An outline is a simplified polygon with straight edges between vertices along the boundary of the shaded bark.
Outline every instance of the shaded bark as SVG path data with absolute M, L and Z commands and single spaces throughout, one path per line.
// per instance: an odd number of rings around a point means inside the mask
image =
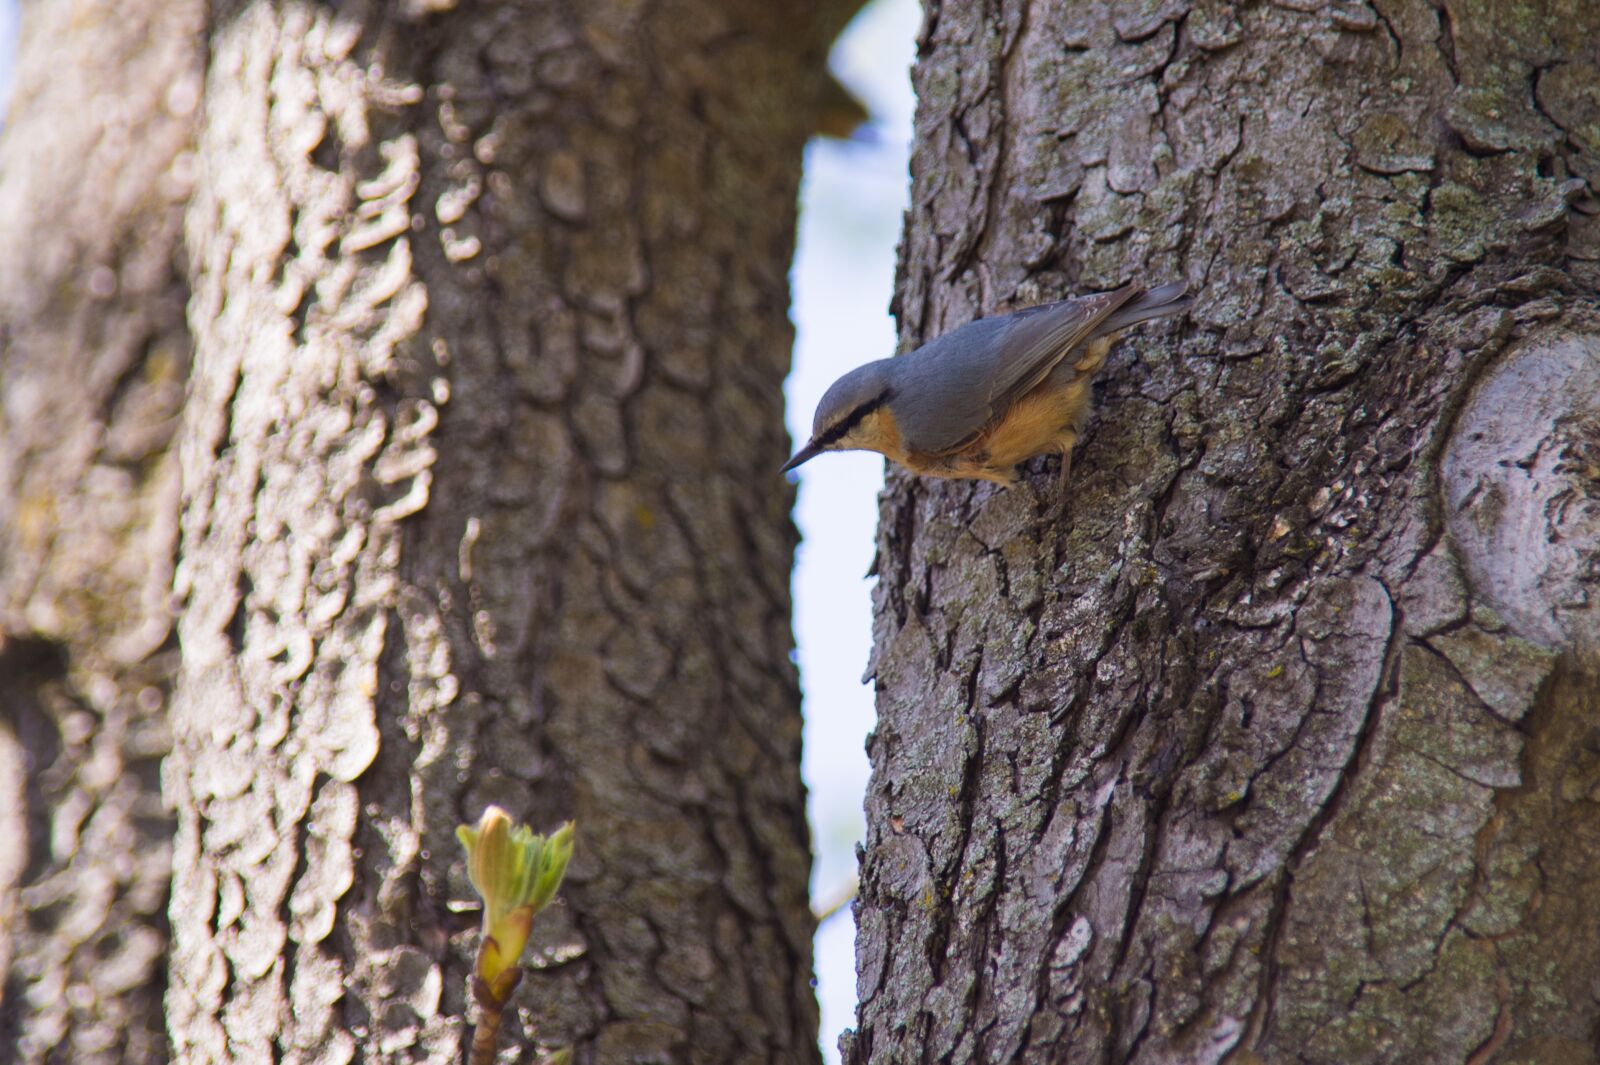
M 816 1059 L 797 686 L 788 657 L 789 494 L 771 479 L 785 452 L 779 389 L 788 362 L 787 281 L 805 107 L 822 66 L 809 3 L 739 2 L 363 6 L 225 5 L 215 12 L 197 193 L 188 216 L 197 361 L 182 446 L 186 500 L 178 575 L 183 655 L 165 783 L 178 813 L 169 1020 L 178 1055 L 189 1062 L 285 1055 L 322 1060 L 454 1060 L 463 1042 L 473 917 L 452 909 L 471 896 L 452 829 L 495 801 L 544 829 L 575 817 L 579 842 L 560 906 L 539 918 L 533 961 L 502 1030 L 511 1044 L 580 1045 L 580 1060 Z
M 24 5 L 19 59 L 0 152 L 0 913 L 0 1059 L 23 1062 L 152 1062 L 165 1057 L 163 1020 L 171 820 L 161 806 L 157 765 L 168 744 L 163 711 L 175 665 L 169 597 L 177 528 L 178 465 L 172 449 L 190 359 L 181 253 L 182 208 L 191 182 L 190 136 L 201 89 L 201 5 L 169 0 Z
M 891 476 L 882 511 L 874 661 L 879 706 L 859 917 L 860 1030 L 845 1041 L 851 1061 L 1211 1062 L 1594 1061 L 1600 972 L 1600 774 L 1592 723 L 1600 691 L 1600 306 L 1600 141 L 1595 137 L 1600 9 L 1582 0 L 1517 7 L 1474 0 L 1251 4 L 1034 2 L 929 6 L 915 77 L 920 103 L 897 309 L 907 341 L 930 338 L 976 315 L 1133 280 L 1187 279 L 1198 298 L 1186 323 L 1143 328 L 1112 355 L 1061 519 L 1048 517 L 1053 465 L 1016 491 Z

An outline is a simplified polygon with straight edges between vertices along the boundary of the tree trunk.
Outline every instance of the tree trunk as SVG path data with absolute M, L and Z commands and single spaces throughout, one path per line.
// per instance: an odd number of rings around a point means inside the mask
M 216 12 L 198 194 L 189 217 L 197 291 L 189 312 L 199 355 L 183 445 L 186 504 L 177 588 L 187 601 L 168 786 L 178 812 L 170 1030 L 186 1061 L 292 1053 L 331 1060 L 454 1059 L 461 1041 L 471 944 L 449 904 L 469 896 L 452 829 L 493 801 L 546 826 L 574 816 L 580 836 L 564 907 L 541 919 L 536 968 L 517 995 L 511 1040 L 592 1044 L 604 1059 L 812 1059 L 816 1053 L 797 690 L 789 661 L 787 493 L 752 489 L 782 461 L 779 398 L 791 333 L 784 315 L 804 114 L 782 108 L 818 76 L 804 5 L 690 3 L 653 7 L 524 3 L 495 8 L 388 13 L 249 4 Z
M 1593 713 L 1600 696 L 1600 203 L 1600 8 L 1587 0 L 1516 6 L 1480 0 L 1256 3 L 1038 1 L 929 7 L 915 79 L 921 101 L 897 309 L 906 340 L 925 340 L 977 315 L 1128 281 L 1188 280 L 1197 300 L 1186 320 L 1135 330 L 1102 373 L 1099 416 L 1076 454 L 1069 498 L 1055 520 L 1052 459 L 1015 490 L 892 475 L 882 509 L 874 666 L 879 698 L 859 920 L 860 1018 L 846 1057 L 862 1061 L 1245 1062 L 1595 1062 L 1600 1011 L 1600 758 Z
M 164 708 L 175 666 L 170 598 L 180 474 L 172 447 L 190 361 L 181 252 L 183 207 L 192 179 L 191 137 L 202 80 L 201 5 L 182 0 L 26 4 L 9 116 L 0 145 L 0 973 L 0 1060 L 148 1064 L 166 1056 L 163 1019 L 172 821 L 161 805 L 158 764 L 168 745 Z
M 33 183 L 5 195 L 6 234 L 31 250 L 2 265 L 30 275 L 53 225 L 62 228 L 58 274 L 89 290 L 58 324 L 43 295 L 7 304 L 6 541 L 50 536 L 84 576 L 130 566 L 141 626 L 101 696 L 172 730 L 160 783 L 178 824 L 146 817 L 92 855 L 42 822 L 70 782 L 29 769 L 26 814 L 0 824 L 32 849 L 0 861 L 0 906 L 46 909 L 37 881 L 74 863 L 133 860 L 146 909 L 106 907 L 92 945 L 140 935 L 130 1020 L 97 1017 L 107 1059 L 159 1060 L 159 959 L 171 952 L 164 1018 L 177 1061 L 456 1061 L 466 1040 L 467 978 L 478 928 L 454 827 L 495 801 L 542 829 L 575 817 L 579 843 L 560 906 L 543 914 L 501 1041 L 529 1061 L 538 1047 L 578 1044 L 578 1060 L 817 1060 L 798 706 L 789 623 L 790 495 L 774 472 L 788 452 L 779 405 L 792 332 L 786 316 L 799 165 L 827 43 L 856 4 L 843 0 L 678 0 L 478 5 L 412 0 L 402 5 L 217 3 L 203 32 L 174 4 L 68 28 L 30 13 L 29 62 L 102 31 L 166 97 L 144 98 L 145 83 L 82 56 L 88 89 L 14 100 L 83 146 L 105 138 L 93 99 L 117 86 L 161 120 L 167 154 L 123 217 L 89 202 L 79 218 L 45 208 L 98 175 L 67 180 L 81 146 L 50 160 L 17 153 L 25 123 L 13 124 L 8 171 Z M 114 467 L 116 515 L 94 553 L 70 540 L 110 514 L 101 496 L 85 496 L 82 528 L 37 508 L 24 475 L 42 452 L 16 367 L 35 373 L 57 429 L 94 426 L 70 457 L 89 470 L 120 409 L 92 390 L 119 314 L 159 317 L 115 364 L 113 399 L 163 369 L 173 418 L 193 336 L 194 370 L 172 459 L 156 437 Z M 8 549 L 5 676 L 21 676 L 0 758 L 39 765 L 64 747 L 52 685 L 96 681 L 123 625 L 27 613 L 43 599 Z M 30 990 L 61 964 L 45 931 L 16 938 L 4 1015 L 34 1060 L 59 1030 Z M 106 304 L 92 249 L 170 262 L 182 217 L 188 264 Z M 175 579 L 180 657 L 170 715 L 152 672 L 171 625 L 168 577 Z M 125 742 L 103 714 L 74 724 L 94 749 Z M 158 227 L 151 213 L 168 180 L 194 178 Z M 151 780 L 130 765 L 116 784 L 148 804 Z M 171 943 L 158 912 L 171 868 Z M 183 80 L 207 47 L 205 87 Z M 102 951 L 75 964 L 92 974 L 108 966 Z

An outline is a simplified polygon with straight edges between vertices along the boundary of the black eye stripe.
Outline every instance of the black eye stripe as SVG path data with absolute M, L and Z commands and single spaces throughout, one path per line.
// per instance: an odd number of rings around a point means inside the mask
M 884 405 L 889 397 L 887 391 L 867 403 L 860 406 L 845 419 L 823 433 L 816 440 L 817 446 L 825 446 L 837 441 L 858 425 L 866 416 Z

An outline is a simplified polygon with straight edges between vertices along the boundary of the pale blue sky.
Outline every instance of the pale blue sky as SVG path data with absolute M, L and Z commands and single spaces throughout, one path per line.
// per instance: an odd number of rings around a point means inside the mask
M 816 140 L 807 148 L 796 259 L 792 273 L 797 336 L 794 371 L 786 385 L 789 430 L 796 442 L 806 439 L 817 398 L 836 377 L 859 363 L 893 353 L 896 335 L 887 311 L 894 272 L 894 252 L 906 199 L 912 100 L 908 77 L 921 12 L 917 0 L 873 0 L 842 36 L 830 60 L 835 72 L 872 109 L 873 124 L 850 142 Z M 802 468 L 796 516 L 803 538 L 794 575 L 795 623 L 806 720 L 804 766 L 817 859 L 813 874 L 813 895 L 826 900 L 848 884 L 856 869 L 854 850 L 863 829 L 862 801 L 868 770 L 863 744 L 874 719 L 871 691 L 860 682 L 870 645 L 870 584 L 864 576 L 872 559 L 882 460 L 871 454 L 826 454 Z M 821 1041 L 828 1061 L 837 1062 L 837 1034 L 854 1021 L 854 918 L 845 910 L 819 931 L 816 962 L 822 1013 Z M 17 0 L 0 0 L 0 115 L 4 115 L 17 30 Z
M 896 338 L 889 306 L 894 272 L 894 255 L 906 203 L 913 100 L 908 76 L 921 15 L 918 0 L 874 0 L 841 37 L 830 60 L 836 75 L 868 104 L 875 118 L 871 130 L 853 142 L 815 140 L 807 151 L 796 259 L 792 273 L 797 338 L 793 372 L 786 385 L 789 430 L 796 443 L 807 439 L 817 399 L 840 374 L 863 362 L 893 354 Z M 827 900 L 856 873 L 855 845 L 863 836 L 862 800 L 869 771 L 863 743 L 875 720 L 871 689 L 860 682 L 870 647 L 870 583 L 864 576 L 872 562 L 883 459 L 868 453 L 826 454 L 801 467 L 796 519 L 803 537 L 794 574 L 795 624 L 806 720 L 804 764 L 816 856 L 812 895 Z M 836 1036 L 854 1022 L 854 920 L 847 909 L 818 931 L 816 961 L 822 1014 L 821 1041 L 829 1062 L 837 1062 Z

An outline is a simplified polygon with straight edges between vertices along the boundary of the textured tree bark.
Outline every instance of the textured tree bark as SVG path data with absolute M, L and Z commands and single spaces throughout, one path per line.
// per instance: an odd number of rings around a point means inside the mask
M 188 217 L 197 361 L 182 443 L 185 507 L 178 577 L 183 655 L 165 784 L 178 813 L 169 1025 L 182 1060 L 454 1061 L 463 1045 L 473 918 L 451 910 L 470 895 L 452 828 L 495 801 L 543 828 L 573 816 L 580 835 L 562 906 L 539 918 L 534 959 L 501 1034 L 516 1046 L 580 1044 L 582 1060 L 815 1060 L 816 1054 L 797 688 L 789 657 L 790 496 L 772 476 L 786 451 L 779 403 L 791 332 L 785 313 L 800 155 L 823 54 L 813 4 L 759 0 L 591 3 L 527 1 L 496 6 L 225 4 L 215 11 L 196 197 Z
M 181 252 L 183 206 L 192 180 L 191 136 L 201 89 L 201 5 L 186 0 L 26 4 L 9 116 L 0 143 L 0 973 L 0 1061 L 149 1064 L 166 1056 L 163 1017 L 172 821 L 161 805 L 157 766 L 169 743 L 163 714 L 175 664 L 169 598 L 177 530 L 178 462 L 172 447 L 190 361 Z
M 1015 491 L 892 475 L 882 508 L 874 665 L 879 702 L 859 916 L 860 1021 L 846 1057 L 862 1061 L 1219 1062 L 1594 1062 L 1600 1009 L 1600 766 L 1593 711 L 1600 697 L 1600 203 L 1600 8 L 1586 0 L 1515 6 L 1484 1 L 1259 2 L 929 3 L 915 79 L 921 102 L 897 308 L 906 340 L 923 340 L 980 314 L 1134 279 L 1187 279 L 1198 298 L 1186 322 L 1144 328 L 1119 347 L 1102 378 L 1101 414 L 1078 451 L 1064 516 L 1050 520 L 1052 465 Z
M 502 1038 L 534 1061 L 533 1045 L 579 1044 L 578 1060 L 817 1060 L 797 691 L 789 655 L 790 496 L 774 472 L 788 452 L 780 414 L 796 184 L 826 48 L 857 0 L 665 0 L 474 5 L 417 0 L 402 4 L 33 5 L 0 180 L 0 235 L 27 254 L 0 256 L 5 422 L 1 425 L 0 906 L 8 965 L 3 1036 L 30 1060 L 131 1061 L 456 1061 L 477 923 L 453 828 L 496 801 L 543 828 L 575 816 L 580 840 L 561 906 L 546 912 Z M 156 805 L 154 769 L 171 731 L 160 781 L 177 826 Z

